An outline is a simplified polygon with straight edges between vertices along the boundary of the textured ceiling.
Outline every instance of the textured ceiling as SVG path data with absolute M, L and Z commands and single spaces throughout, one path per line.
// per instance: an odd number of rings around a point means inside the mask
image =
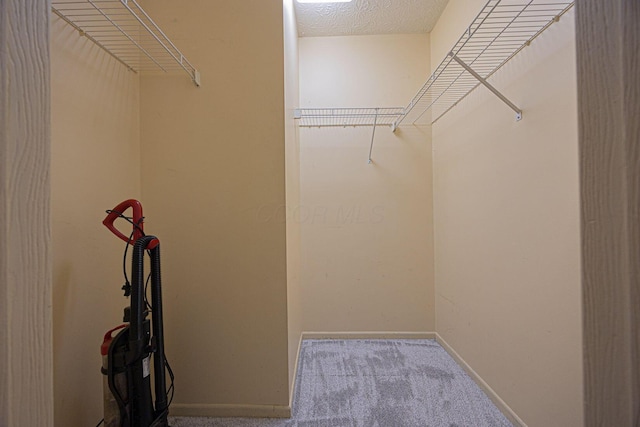
M 349 3 L 302 4 L 294 0 L 298 26 L 299 37 L 353 35 L 420 33 L 430 32 L 449 0 L 354 0 Z

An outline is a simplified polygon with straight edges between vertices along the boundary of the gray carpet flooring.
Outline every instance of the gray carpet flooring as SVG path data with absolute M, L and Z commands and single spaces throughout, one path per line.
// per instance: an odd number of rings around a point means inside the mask
M 433 340 L 304 340 L 301 350 L 291 419 L 196 418 L 178 417 L 171 418 L 172 427 L 395 427 L 512 427 L 512 425 L 475 383 L 441 346 Z

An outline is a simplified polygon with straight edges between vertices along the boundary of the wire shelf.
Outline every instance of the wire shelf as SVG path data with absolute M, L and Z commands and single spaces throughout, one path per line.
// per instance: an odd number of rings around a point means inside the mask
M 486 80 L 553 23 L 558 21 L 573 5 L 575 1 L 563 0 L 489 0 L 481 11 L 451 50 L 450 54 L 444 59 L 405 109 L 405 115 L 398 118 L 394 125 L 394 129 L 404 122 L 413 123 L 426 121 L 430 118 L 426 113 L 431 110 L 431 123 L 434 123 L 482 83 L 491 87 L 477 77 Z M 517 112 L 516 107 L 494 90 L 490 88 Z
M 185 71 L 196 85 L 200 85 L 199 73 L 135 0 L 52 0 L 52 11 L 59 17 L 131 70 L 136 72 L 145 71 Z
M 295 116 L 300 127 L 345 127 L 372 126 L 391 125 L 403 115 L 404 109 L 401 107 L 388 107 L 384 108 L 328 108 L 296 109 Z

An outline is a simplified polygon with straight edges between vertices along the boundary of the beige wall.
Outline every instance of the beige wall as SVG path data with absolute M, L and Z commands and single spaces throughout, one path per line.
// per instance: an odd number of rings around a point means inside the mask
M 299 76 L 298 39 L 296 18 L 294 9 L 293 0 L 283 0 L 285 59 L 285 132 L 286 156 L 286 204 L 288 213 L 296 210 L 300 204 L 300 157 L 299 134 L 293 115 L 299 103 Z M 300 302 L 300 223 L 291 216 L 285 216 L 287 237 L 287 287 L 288 297 L 287 306 L 288 312 L 289 364 L 290 401 L 293 394 L 295 369 L 300 338 L 302 331 L 302 306 Z
M 573 16 L 571 11 L 510 62 L 490 80 L 524 111 L 524 120 L 516 122 L 512 111 L 482 87 L 433 125 L 436 289 L 437 331 L 530 427 L 582 426 L 582 377 L 579 208 L 575 43 Z M 470 12 L 469 2 L 452 0 L 432 34 L 432 63 L 436 66 L 483 4 L 484 0 L 473 1 L 476 11 Z
M 431 149 L 429 128 L 404 128 L 393 134 L 388 126 L 377 129 L 373 151 L 373 165 L 367 162 L 372 129 L 364 128 L 300 128 L 301 184 L 301 207 L 291 214 L 301 223 L 302 243 L 302 271 L 300 285 L 303 330 L 314 332 L 421 332 L 434 330 L 432 242 Z M 403 106 L 427 77 L 429 66 L 429 35 L 390 35 L 310 38 L 300 38 L 300 107 L 382 107 Z
M 139 84 L 138 77 L 53 15 L 51 28 L 52 164 L 51 177 L 53 256 L 54 375 L 55 379 L 55 426 L 95 425 L 102 417 L 102 384 L 100 346 L 104 332 L 122 322 L 122 308 L 128 303 L 122 293 L 122 253 L 125 245 L 100 224 L 106 211 L 124 199 L 140 197 L 139 100 Z
M 283 7 L 281 0 L 217 1 L 193 0 L 177 3 L 170 0 L 156 0 L 144 3 L 147 11 L 201 71 L 202 87 L 196 89 L 185 76 L 145 76 L 141 78 L 141 123 L 143 196 L 149 219 L 148 226 L 162 240 L 167 352 L 178 380 L 172 414 L 225 414 L 285 410 L 288 405 L 286 223 L 262 214 L 285 204 L 285 151 Z

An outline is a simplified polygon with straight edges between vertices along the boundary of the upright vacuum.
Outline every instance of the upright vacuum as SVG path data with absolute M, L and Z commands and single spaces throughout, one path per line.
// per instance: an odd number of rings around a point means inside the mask
M 144 234 L 142 204 L 136 200 L 126 200 L 108 212 L 103 224 L 118 237 L 126 242 L 123 266 L 125 281 L 123 288 L 126 296 L 130 296 L 129 305 L 124 310 L 124 324 L 116 327 L 106 333 L 101 349 L 103 358 L 104 390 L 104 427 L 168 427 L 168 393 L 165 374 L 168 370 L 171 380 L 169 391 L 173 392 L 173 375 L 165 357 L 164 346 L 160 264 L 160 247 L 158 237 Z M 132 231 L 128 237 L 115 227 L 114 222 L 119 218 L 124 219 L 132 225 Z M 127 247 L 133 246 L 131 277 L 130 283 L 126 271 Z M 150 273 L 145 279 L 144 260 L 145 252 L 150 258 Z M 132 217 L 124 216 L 127 209 L 132 209 Z M 150 289 L 150 301 L 147 297 L 148 284 Z M 151 320 L 147 317 L 151 312 Z

